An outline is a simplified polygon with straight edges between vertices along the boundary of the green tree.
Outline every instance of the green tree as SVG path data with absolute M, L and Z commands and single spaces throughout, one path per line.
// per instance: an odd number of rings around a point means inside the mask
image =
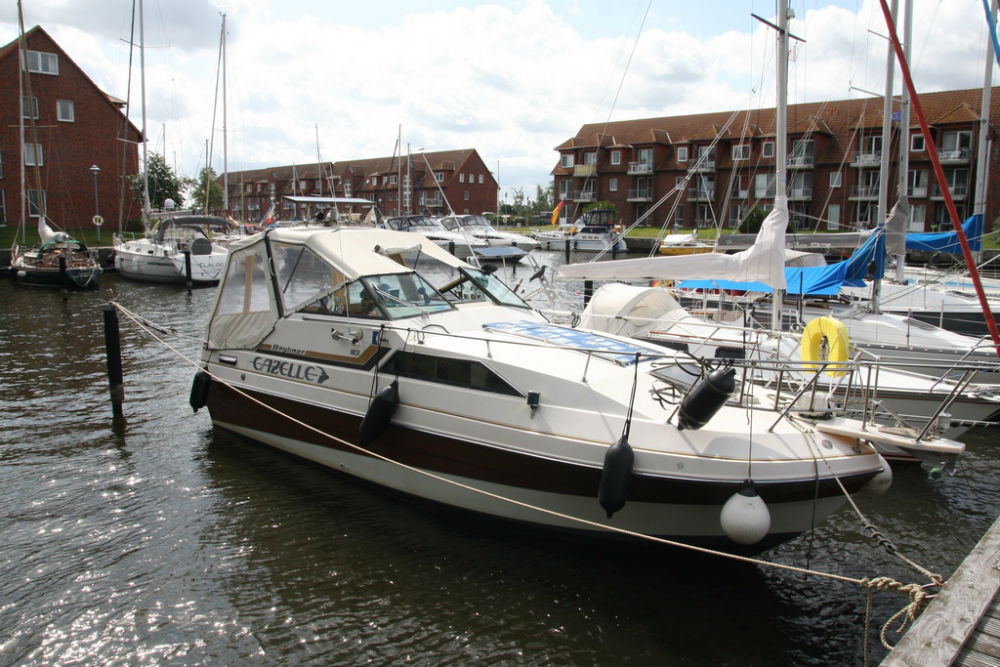
M 758 233 L 763 221 L 767 217 L 765 212 L 760 206 L 754 206 L 744 217 L 739 226 L 738 232 L 743 233 Z
M 155 209 L 163 209 L 166 198 L 172 199 L 179 207 L 184 200 L 180 192 L 188 185 L 188 180 L 176 176 L 162 156 L 156 153 L 150 153 L 147 158 L 148 187 L 151 207 Z M 141 172 L 131 179 L 134 192 L 139 201 L 143 202 L 144 174 Z
M 197 210 L 205 210 L 206 196 L 207 194 L 207 210 L 210 211 L 221 209 L 223 202 L 223 193 L 221 184 L 218 182 L 217 177 L 214 171 L 211 167 L 203 167 L 197 180 L 194 184 L 195 188 L 191 195 L 192 203 Z
M 616 211 L 616 207 L 612 202 L 608 201 L 595 201 L 584 208 L 583 212 L 591 210 L 607 210 Z

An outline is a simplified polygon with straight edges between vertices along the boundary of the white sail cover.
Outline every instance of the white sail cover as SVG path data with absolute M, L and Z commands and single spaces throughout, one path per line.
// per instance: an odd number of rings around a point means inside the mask
M 886 222 L 885 231 L 886 253 L 890 255 L 905 255 L 906 251 L 906 228 L 909 218 L 909 208 L 907 200 L 901 198 L 893 207 Z
M 730 255 L 716 252 L 675 256 L 664 256 L 563 265 L 559 271 L 559 278 L 566 279 L 609 280 L 714 280 L 727 280 L 745 282 L 762 282 L 776 289 L 786 289 L 784 269 L 785 251 L 785 231 L 788 221 L 787 203 L 783 195 L 775 198 L 775 205 L 764 221 L 754 243 L 750 248 Z

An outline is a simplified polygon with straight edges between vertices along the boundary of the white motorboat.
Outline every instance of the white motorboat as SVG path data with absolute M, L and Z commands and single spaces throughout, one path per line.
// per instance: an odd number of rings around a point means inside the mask
M 487 243 L 461 231 L 454 231 L 447 229 L 437 220 L 425 215 L 388 216 L 375 226 L 389 230 L 420 233 L 441 247 L 459 257 L 467 257 L 471 255 L 478 249 L 487 248 Z
M 616 528 L 739 549 L 760 549 L 810 529 L 846 501 L 833 476 L 850 492 L 885 485 L 886 464 L 867 442 L 881 438 L 912 442 L 899 434 L 882 435 L 854 420 L 783 415 L 760 386 L 740 395 L 742 405 L 708 398 L 732 382 L 731 368 L 710 369 L 682 396 L 670 376 L 688 373 L 673 351 L 619 337 L 551 325 L 492 274 L 457 259 L 423 236 L 377 229 L 344 228 L 321 230 L 275 229 L 232 246 L 209 326 L 202 362 L 191 391 L 192 407 L 207 405 L 216 426 L 396 492 L 483 514 L 543 526 L 602 533 Z M 958 442 L 928 438 L 946 448 L 963 448 Z M 734 520 L 732 507 L 755 506 Z M 748 421 L 748 409 L 762 415 Z
M 524 252 L 529 252 L 539 247 L 538 241 L 522 234 L 497 230 L 493 227 L 484 215 L 457 215 L 447 216 L 440 219 L 445 228 L 451 231 L 463 233 L 484 242 L 487 247 L 516 247 Z
M 561 223 L 554 229 L 537 231 L 532 234 L 532 238 L 539 242 L 542 249 L 551 250 L 564 250 L 569 243 L 569 249 L 574 251 L 601 252 L 607 251 L 624 252 L 628 249 L 621 226 L 615 223 L 615 211 L 603 209 L 594 209 L 583 213 L 574 223 Z
M 214 284 L 219 281 L 228 251 L 226 247 L 211 240 L 206 230 L 207 225 L 221 220 L 213 216 L 181 215 L 158 220 L 146 237 L 128 240 L 114 236 L 115 268 L 126 278 L 143 281 L 203 285 Z

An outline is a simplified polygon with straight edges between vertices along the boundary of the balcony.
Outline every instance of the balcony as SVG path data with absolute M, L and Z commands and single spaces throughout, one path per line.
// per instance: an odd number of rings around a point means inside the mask
M 629 162 L 627 173 L 630 175 L 649 175 L 653 173 L 653 166 L 651 162 Z
M 853 200 L 860 200 L 877 199 L 879 194 L 879 185 L 855 185 L 850 188 L 849 198 Z
M 714 172 L 716 163 L 714 159 L 709 157 L 700 157 L 693 164 L 689 166 L 688 171 L 693 173 L 706 172 Z
M 911 186 L 907 188 L 907 195 L 908 197 L 920 199 L 928 197 L 928 189 L 926 186 L 922 186 L 914 187 Z
M 652 188 L 629 188 L 627 200 L 633 202 L 643 202 L 652 201 Z
M 592 202 L 596 200 L 595 192 L 592 190 L 581 190 L 573 193 L 572 198 L 574 201 L 581 202 Z
M 688 196 L 688 201 L 714 201 L 715 196 L 715 192 L 714 188 L 696 188 L 689 191 Z
M 811 200 L 813 191 L 812 186 L 793 187 L 790 189 L 789 196 L 789 200 L 798 201 Z
M 869 167 L 875 167 L 880 166 L 881 160 L 881 152 L 856 153 L 850 164 L 851 167 L 858 167 L 862 168 Z
M 596 164 L 580 164 L 573 167 L 573 177 L 592 177 L 596 175 L 597 171 Z
M 953 200 L 964 200 L 968 195 L 968 186 L 964 184 L 948 186 Z M 935 200 L 943 201 L 944 197 L 942 190 L 938 184 L 933 184 L 930 191 L 930 199 Z
M 943 150 L 939 152 L 939 159 L 942 164 L 968 163 L 969 161 L 971 152 L 969 148 L 958 148 L 960 149 L 948 150 Z
M 788 157 L 787 166 L 790 169 L 812 169 L 815 165 L 814 155 L 793 155 Z

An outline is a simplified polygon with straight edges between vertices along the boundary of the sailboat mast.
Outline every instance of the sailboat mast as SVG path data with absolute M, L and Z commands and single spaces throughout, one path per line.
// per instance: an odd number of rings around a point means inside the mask
M 877 221 L 887 221 L 889 177 L 892 139 L 892 110 L 894 77 L 895 67 L 891 42 L 887 42 L 885 90 L 883 98 L 882 147 L 880 158 Z M 871 306 L 874 312 L 879 312 L 880 308 L 881 278 L 876 278 L 872 284 Z M 894 17 L 898 14 L 898 0 L 892 0 L 891 12 Z
M 989 124 L 991 101 L 992 73 L 995 63 L 995 56 L 992 36 L 988 36 L 987 43 L 985 68 L 978 136 L 976 178 L 974 197 L 973 213 L 984 216 L 986 211 L 986 196 L 988 179 L 990 146 L 989 131 Z M 995 26 L 998 10 L 998 0 L 992 0 L 989 20 Z
M 222 75 L 222 92 L 223 114 L 222 130 L 223 140 L 223 209 L 228 212 L 229 208 L 228 165 L 227 136 L 227 99 L 226 76 L 226 14 L 222 13 L 221 47 Z
M 900 117 L 900 129 L 898 157 L 898 199 L 908 202 L 909 192 L 909 145 L 910 97 L 908 88 L 904 85 L 901 92 Z M 909 60 L 911 51 L 912 33 L 912 12 L 913 0 L 905 0 L 903 10 L 903 21 L 904 57 Z M 901 283 L 905 282 L 905 263 L 906 258 L 905 251 L 895 256 L 895 277 L 897 282 Z
M 143 157 L 143 223 L 148 232 L 148 221 L 151 210 L 149 191 L 148 156 L 147 133 L 147 117 L 144 40 L 144 24 L 143 1 L 139 0 L 139 22 L 140 44 L 140 72 L 142 107 L 142 135 Z
M 21 242 L 26 243 L 27 200 L 26 193 L 26 173 L 23 147 L 25 143 L 24 109 L 18 114 L 19 122 L 19 139 L 22 146 L 20 164 L 20 192 Z M 18 68 L 19 80 L 19 96 L 23 95 L 25 74 L 27 70 L 27 54 L 21 2 L 18 0 L 18 11 L 20 35 L 19 39 L 20 61 Z
M 775 155 L 776 168 L 775 173 L 775 193 L 774 208 L 787 208 L 787 169 L 786 164 L 787 156 L 787 81 L 788 59 L 788 35 L 787 26 L 789 15 L 788 0 L 778 0 L 778 11 L 777 50 L 776 56 L 777 76 L 776 86 Z M 776 331 L 781 330 L 782 326 L 781 316 L 784 294 L 784 290 L 774 289 L 772 297 L 772 315 L 771 328 Z

